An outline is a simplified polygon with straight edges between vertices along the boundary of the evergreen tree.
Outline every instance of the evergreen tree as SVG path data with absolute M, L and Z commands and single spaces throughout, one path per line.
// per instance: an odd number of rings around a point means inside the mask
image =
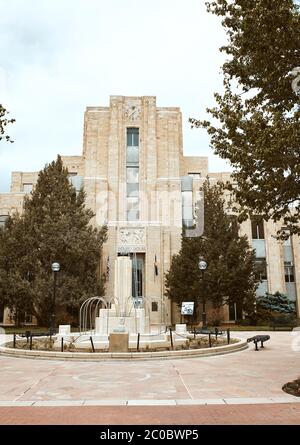
M 205 127 L 211 137 L 211 144 L 217 155 L 229 160 L 234 169 L 233 178 L 237 185 L 233 191 L 241 208 L 241 218 L 246 218 L 249 213 L 262 215 L 266 219 L 283 220 L 290 232 L 300 234 L 299 220 L 300 212 L 299 196 L 300 192 L 300 146 L 300 20 L 299 5 L 291 0 L 217 0 L 207 3 L 208 11 L 222 18 L 222 24 L 228 36 L 228 44 L 220 49 L 228 56 L 222 68 L 224 79 L 224 93 L 215 95 L 217 106 L 207 110 L 218 124 L 190 119 L 192 125 Z M 285 233 L 279 231 L 278 236 L 285 237 Z
M 286 295 L 280 293 L 279 291 L 274 294 L 267 293 L 263 296 L 258 297 L 257 301 L 257 305 L 258 311 L 260 308 L 271 312 L 275 312 L 283 314 L 295 314 L 295 303 L 291 302 Z
M 224 209 L 225 203 L 223 196 L 224 186 L 220 183 L 211 187 L 208 179 L 203 185 L 202 189 L 204 194 L 204 233 L 202 237 L 190 238 L 182 237 L 182 244 L 180 252 L 173 256 L 170 269 L 166 276 L 166 295 L 180 307 L 183 301 L 195 301 L 196 311 L 201 307 L 201 303 L 211 301 L 214 307 L 219 307 L 225 304 L 236 303 L 249 313 L 254 310 L 255 292 L 259 280 L 255 264 L 255 253 L 250 247 L 246 237 L 239 236 L 236 218 L 227 214 Z M 199 269 L 199 260 L 202 256 L 208 264 L 207 270 L 203 274 Z
M 90 223 L 94 215 L 92 211 L 85 207 L 85 194 L 82 189 L 78 194 L 70 183 L 67 169 L 63 167 L 61 159 L 59 155 L 57 160 L 46 167 L 40 172 L 36 186 L 29 196 L 25 197 L 23 214 L 13 216 L 8 220 L 0 238 L 0 284 L 1 288 L 0 304 L 4 304 L 18 312 L 29 312 L 38 318 L 39 323 L 48 324 L 50 315 L 53 295 L 53 277 L 51 267 L 52 262 L 60 262 L 61 268 L 58 277 L 56 303 L 56 312 L 63 322 L 63 312 L 77 316 L 80 303 L 90 296 L 103 295 L 104 289 L 104 279 L 100 272 L 100 263 L 103 243 L 106 238 L 106 228 L 96 229 Z M 8 287 L 11 282 L 15 283 L 13 287 Z
M 6 130 L 6 126 L 11 123 L 15 123 L 15 119 L 8 119 L 8 116 L 6 116 L 10 113 L 4 108 L 2 104 L 0 104 L 0 141 L 3 139 L 7 140 L 5 141 L 13 142 L 10 137 L 9 135 L 5 135 Z

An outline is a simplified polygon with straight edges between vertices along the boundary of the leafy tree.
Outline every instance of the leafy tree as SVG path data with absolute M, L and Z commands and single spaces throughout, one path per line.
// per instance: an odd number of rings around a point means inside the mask
M 7 114 L 8 116 L 8 111 L 4 108 L 2 104 L 0 104 L 0 141 L 3 139 L 12 143 L 13 142 L 10 137 L 11 136 L 5 135 L 6 126 L 11 123 L 15 123 L 15 119 L 8 119 Z
M 224 79 L 224 93 L 215 95 L 217 106 L 207 110 L 218 124 L 190 119 L 193 126 L 206 128 L 211 138 L 211 144 L 216 154 L 229 160 L 234 170 L 232 177 L 237 187 L 228 184 L 241 208 L 241 219 L 247 217 L 249 213 L 262 215 L 265 219 L 282 220 L 291 233 L 300 234 L 299 220 L 300 212 L 300 120 L 300 22 L 299 5 L 290 0 L 217 0 L 207 3 L 208 11 L 222 18 L 222 24 L 227 33 L 228 44 L 219 49 L 228 56 L 222 67 Z M 279 231 L 277 236 L 284 238 L 286 233 Z
M 214 307 L 219 307 L 225 304 L 238 303 L 245 311 L 250 312 L 254 310 L 255 292 L 259 280 L 256 272 L 255 253 L 250 247 L 246 236 L 239 236 L 237 220 L 225 212 L 225 202 L 223 196 L 224 188 L 221 183 L 211 186 L 208 179 L 203 185 L 204 203 L 204 233 L 202 237 L 188 238 L 183 235 L 181 249 L 179 253 L 173 256 L 170 269 L 166 276 L 166 295 L 180 307 L 183 301 L 194 301 L 197 309 L 202 302 L 211 301 Z M 207 270 L 202 274 L 198 266 L 200 257 L 204 258 L 208 265 Z
M 13 215 L 7 222 L 5 227 L 0 236 L 0 304 L 5 304 L 17 312 L 28 312 L 36 316 L 41 324 L 49 324 L 53 294 L 53 278 L 51 267 L 52 262 L 60 262 L 61 268 L 58 277 L 56 304 L 56 310 L 58 317 L 65 311 L 73 314 L 78 312 L 79 306 L 82 301 L 90 296 L 103 295 L 104 289 L 104 280 L 99 268 L 102 251 L 102 245 L 106 238 L 106 228 L 96 229 L 90 223 L 94 215 L 92 211 L 85 207 L 85 194 L 82 189 L 77 195 L 75 188 L 69 182 L 67 169 L 63 167 L 61 159 L 59 155 L 57 160 L 44 168 L 39 174 L 38 180 L 34 190 L 30 196 L 25 197 L 23 215 Z

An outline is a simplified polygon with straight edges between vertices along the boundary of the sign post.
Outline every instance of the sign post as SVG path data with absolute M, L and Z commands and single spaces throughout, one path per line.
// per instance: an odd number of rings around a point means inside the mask
M 186 316 L 192 317 L 194 313 L 194 302 L 182 302 L 181 311 L 181 315 Z M 187 324 L 190 324 L 191 328 L 192 326 L 192 321 L 190 318 Z
M 194 302 L 182 302 L 181 310 L 181 314 L 184 315 L 193 315 L 194 311 Z

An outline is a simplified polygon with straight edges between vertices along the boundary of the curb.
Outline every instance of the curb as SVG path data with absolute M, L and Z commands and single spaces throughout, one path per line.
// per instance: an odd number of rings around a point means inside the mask
M 79 352 L 77 353 L 67 352 L 27 350 L 22 350 L 10 348 L 4 346 L 0 346 L 0 355 L 18 358 L 50 360 L 79 361 L 100 361 L 123 360 L 150 360 L 194 358 L 207 357 L 227 354 L 244 350 L 248 348 L 248 344 L 245 339 L 235 338 L 238 342 L 233 344 L 209 348 L 195 349 L 189 350 L 169 351 L 149 352 L 109 353 L 89 353 Z
M 0 401 L 0 408 L 15 407 L 68 407 L 107 406 L 111 407 L 116 406 L 181 406 L 179 407 L 190 406 L 219 405 L 252 405 L 275 404 L 279 404 L 300 403 L 300 398 L 293 396 L 288 397 L 284 396 L 276 396 L 272 397 L 248 398 L 235 397 L 237 398 L 203 399 L 146 399 L 124 400 L 109 399 L 95 400 L 52 400 L 8 401 Z

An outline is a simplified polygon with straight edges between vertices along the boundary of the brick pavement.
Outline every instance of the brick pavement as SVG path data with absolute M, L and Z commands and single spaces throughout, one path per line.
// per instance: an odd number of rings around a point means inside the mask
M 284 404 L 232 405 L 176 406 L 161 406 L 157 407 L 151 406 L 132 407 L 128 406 L 109 407 L 105 406 L 97 407 L 12 407 L 0 408 L 0 425 L 300 425 L 300 404 Z

